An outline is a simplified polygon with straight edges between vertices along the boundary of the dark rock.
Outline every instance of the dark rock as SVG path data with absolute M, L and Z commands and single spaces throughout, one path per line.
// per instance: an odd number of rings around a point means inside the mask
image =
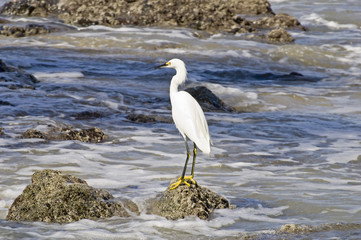
M 99 112 L 85 111 L 77 113 L 71 115 L 71 117 L 73 117 L 78 120 L 82 120 L 93 119 L 101 118 L 107 115 L 107 114 Z
M 58 171 L 50 170 L 36 171 L 32 177 L 32 184 L 27 186 L 21 195 L 17 197 L 10 208 L 6 219 L 13 221 L 40 221 L 47 222 L 68 223 L 84 219 L 93 219 L 106 218 L 114 216 L 127 217 L 134 215 L 139 214 L 139 210 L 135 204 L 129 200 L 122 202 L 116 202 L 111 194 L 104 190 L 91 187 L 83 180 L 70 175 L 65 175 Z
M 76 140 L 84 142 L 99 143 L 105 141 L 108 137 L 102 130 L 96 127 L 91 128 L 87 129 L 75 130 L 71 127 L 60 127 L 62 128 L 54 127 L 50 127 L 48 131 L 44 132 L 34 129 L 30 129 L 23 133 L 22 136 L 24 138 L 39 138 L 49 140 Z
M 159 115 L 148 115 L 140 113 L 130 113 L 126 118 L 131 121 L 133 122 L 142 123 L 154 123 L 158 122 L 165 123 L 171 123 L 173 122 L 170 117 L 167 117 Z
M 38 130 L 32 129 L 30 129 L 26 131 L 27 132 L 22 133 L 22 137 L 25 138 L 34 138 L 47 139 L 47 135 L 42 132 Z
M 0 127 L 0 136 L 4 135 L 4 132 L 2 127 Z
M 14 105 L 7 101 L 0 100 L 0 106 L 14 106 Z
M 265 17 L 252 22 L 253 26 L 260 28 L 282 28 L 289 29 L 289 28 L 293 29 L 298 28 L 296 29 L 306 30 L 296 18 L 284 13 L 280 13 L 270 17 Z
M 219 209 L 230 208 L 229 202 L 223 197 L 206 188 L 190 182 L 191 186 L 189 187 L 186 185 L 181 185 L 175 189 L 171 190 L 168 188 L 159 198 L 152 201 L 148 210 L 150 213 L 159 215 L 173 220 L 180 219 L 184 218 L 191 215 L 199 217 L 201 219 L 206 220 L 210 218 L 212 213 L 215 209 Z
M 75 130 L 71 128 L 65 128 L 61 129 L 61 131 L 60 138 L 66 140 L 78 140 L 83 142 L 87 142 L 96 143 L 102 142 L 108 138 L 108 136 L 103 133 L 102 130 L 96 127 L 91 128 L 79 130 Z
M 210 111 L 233 112 L 234 110 L 233 108 L 228 106 L 210 90 L 207 88 L 203 86 L 199 86 L 197 87 L 184 89 L 186 91 L 192 95 L 198 102 L 201 106 L 204 111 Z
M 274 29 L 266 34 L 266 40 L 271 42 L 284 43 L 290 43 L 294 42 L 294 39 L 285 29 L 281 28 L 276 28 L 278 29 Z
M 19 68 L 8 66 L 4 61 L 0 59 L 0 87 L 4 86 L 10 89 L 17 89 L 22 88 L 35 89 L 35 84 L 39 82 L 32 74 L 27 73 L 21 69 Z
M 58 31 L 59 30 L 55 28 L 50 26 L 35 24 L 29 24 L 25 26 L 16 26 L 4 25 L 0 26 L 0 34 L 3 35 L 13 37 L 23 37 L 41 34 L 46 34 L 52 32 Z

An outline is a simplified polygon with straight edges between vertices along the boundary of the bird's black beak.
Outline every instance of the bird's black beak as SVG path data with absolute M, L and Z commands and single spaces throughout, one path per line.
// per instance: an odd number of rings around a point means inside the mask
M 154 67 L 154 69 L 158 69 L 164 67 L 168 66 L 167 65 L 167 63 L 164 63 L 164 64 Z

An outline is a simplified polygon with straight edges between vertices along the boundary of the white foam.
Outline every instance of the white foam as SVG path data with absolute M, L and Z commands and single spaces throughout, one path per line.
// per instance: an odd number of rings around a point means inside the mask
M 36 72 L 32 74 L 37 78 L 41 79 L 54 78 L 83 78 L 84 76 L 84 74 L 80 72 L 55 72 L 51 73 L 47 72 Z
M 319 14 L 315 13 L 310 13 L 312 14 L 305 15 L 300 18 L 300 19 L 302 23 L 307 25 L 308 24 L 315 25 L 313 24 L 327 26 L 328 28 L 336 30 L 343 29 L 358 29 L 357 25 L 351 24 L 341 24 L 334 21 L 327 20 L 320 16 Z

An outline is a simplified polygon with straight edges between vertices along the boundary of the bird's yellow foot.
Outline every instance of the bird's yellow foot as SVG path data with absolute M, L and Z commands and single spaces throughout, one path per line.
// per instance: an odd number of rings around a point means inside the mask
M 179 177 L 179 178 L 176 182 L 171 184 L 169 187 L 170 190 L 172 190 L 176 188 L 183 183 L 190 187 L 190 183 L 186 182 L 189 180 L 194 184 L 196 184 L 196 182 L 193 178 L 193 176 L 187 176 L 183 178 L 181 177 Z

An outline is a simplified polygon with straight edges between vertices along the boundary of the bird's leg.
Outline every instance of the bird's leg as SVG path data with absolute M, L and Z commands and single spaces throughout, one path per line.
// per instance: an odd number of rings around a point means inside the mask
M 196 160 L 197 148 L 195 144 L 194 145 L 193 156 L 193 160 L 191 176 L 185 176 L 185 174 L 186 170 L 190 155 L 190 153 L 188 145 L 186 140 L 185 138 L 185 142 L 187 151 L 187 156 L 184 168 L 183 169 L 182 176 L 174 183 L 169 186 L 170 190 L 172 190 L 176 188 L 181 184 L 183 183 L 189 186 L 190 188 L 190 184 L 186 181 L 188 180 L 192 181 L 193 184 L 196 184 L 196 182 L 193 178 L 194 176 L 195 158 Z
M 189 180 L 194 184 L 196 184 L 196 181 L 192 178 L 194 178 L 194 171 L 196 158 L 197 152 L 197 147 L 195 143 L 194 142 L 193 156 L 193 160 L 191 174 L 192 175 L 184 177 L 184 181 L 185 180 Z M 185 181 L 185 183 L 189 186 L 190 186 L 189 183 L 188 183 Z
M 195 184 L 195 181 L 193 180 L 194 174 L 195 163 L 196 159 L 197 151 L 197 147 L 195 143 L 194 142 L 193 157 L 193 161 L 191 173 L 191 179 L 194 184 Z

